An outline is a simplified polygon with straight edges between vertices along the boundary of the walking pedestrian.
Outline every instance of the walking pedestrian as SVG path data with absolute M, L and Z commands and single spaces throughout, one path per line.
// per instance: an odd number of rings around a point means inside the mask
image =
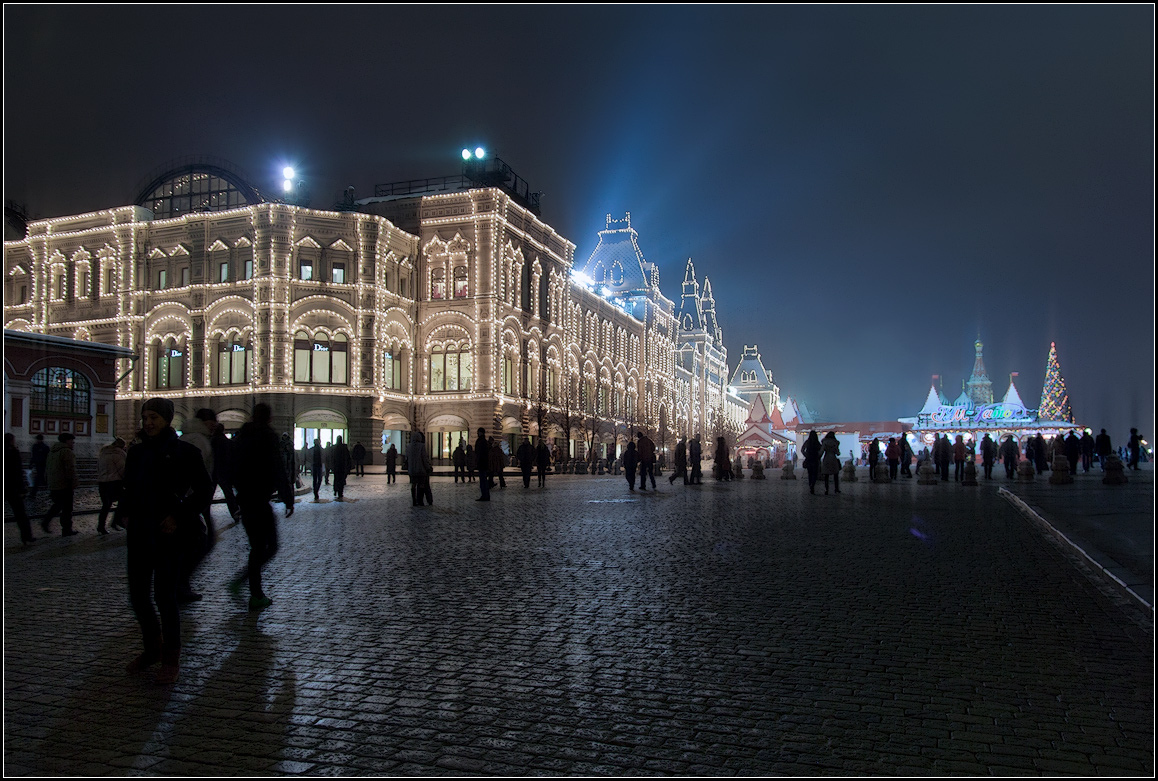
M 731 464 L 726 443 L 725 437 L 721 436 L 717 438 L 717 442 L 714 457 L 715 462 L 716 480 L 731 481 L 733 477 Z
M 640 490 L 646 490 L 649 476 L 653 490 L 657 490 L 654 473 L 655 457 L 655 443 L 641 430 L 636 436 L 638 441 L 636 449 L 638 458 L 638 466 L 640 478 Z
M 215 526 L 211 515 L 212 491 L 209 498 L 199 510 L 197 521 L 180 530 L 189 537 L 181 545 L 182 555 L 180 579 L 178 585 L 178 600 L 182 603 L 201 601 L 202 595 L 192 590 L 191 583 L 192 574 L 215 544 L 216 540 Z M 203 408 L 196 411 L 193 417 L 184 422 L 180 440 L 196 447 L 201 456 L 207 474 L 212 475 L 215 467 L 215 461 L 211 437 L 212 432 L 217 426 L 215 411 Z
M 1012 479 L 1015 477 L 1017 464 L 1019 459 L 1019 450 L 1011 435 L 1007 435 L 1005 440 L 1000 449 L 1000 452 L 1008 479 Z
M 40 488 L 47 488 L 47 459 L 51 448 L 45 443 L 43 434 L 37 434 L 31 450 L 31 465 L 33 472 L 33 482 L 28 498 L 35 498 Z
M 962 482 L 964 479 L 964 467 L 967 453 L 967 449 L 964 440 L 963 435 L 957 435 L 955 443 L 953 445 L 954 475 L 955 482 Z
M 1131 435 L 1128 444 L 1128 452 L 1129 456 L 1128 467 L 1132 470 L 1139 471 L 1139 464 L 1141 456 L 1141 443 L 1143 438 L 1136 428 L 1130 428 Z
M 119 506 L 123 491 L 125 468 L 127 454 L 125 441 L 118 437 L 98 451 L 97 469 L 98 491 L 101 502 L 101 509 L 98 517 L 97 532 L 102 535 L 108 534 L 105 523 L 115 502 L 118 506 L 113 516 L 112 529 L 122 528 L 119 521 L 121 513 Z
M 477 460 L 478 476 L 481 492 L 481 496 L 475 501 L 490 501 L 490 455 L 489 451 L 490 447 L 485 434 L 485 428 L 479 427 L 474 448 L 474 452 Z
M 1075 432 L 1072 429 L 1064 441 L 1064 451 L 1069 464 L 1071 475 L 1076 474 L 1079 461 L 1081 457 L 1082 448 L 1081 443 Z
M 885 448 L 885 457 L 889 473 L 890 479 L 896 480 L 898 476 L 899 465 L 900 461 L 900 448 L 895 438 L 890 437 Z
M 312 484 L 314 499 L 314 503 L 321 502 L 319 494 L 323 482 L 324 474 L 324 456 L 321 444 L 320 439 L 315 439 L 310 455 L 310 460 L 312 476 Z
M 198 448 L 180 440 L 171 425 L 175 408 L 170 400 L 152 397 L 142 405 L 142 428 L 126 459 L 123 498 L 120 509 L 123 523 L 127 529 L 127 569 L 130 604 L 142 630 L 143 651 L 128 664 L 128 672 L 137 673 L 160 661 L 157 683 L 174 683 L 178 677 L 181 639 L 178 591 L 181 564 L 190 536 L 184 531 L 198 523 L 201 509 L 210 498 L 211 481 Z
M 497 475 L 499 488 L 504 490 L 506 486 L 504 474 L 504 470 L 507 462 L 506 455 L 502 450 L 501 446 L 495 443 L 494 437 L 490 437 L 488 441 L 488 455 L 490 470 L 491 489 L 495 487 L 495 476 Z
M 639 459 L 635 442 L 629 442 L 625 451 L 622 457 L 622 465 L 629 488 L 633 493 L 635 489 L 634 481 Z
M 324 485 L 329 486 L 330 484 L 330 477 L 332 469 L 332 464 L 333 442 L 323 448 L 323 459 L 324 481 Z
M 394 447 L 393 441 L 386 453 L 386 485 L 398 482 L 398 448 Z
M 232 482 L 230 452 L 230 439 L 226 436 L 224 426 L 218 421 L 211 437 L 211 443 L 213 454 L 213 469 L 211 476 L 213 483 L 221 489 L 230 516 L 234 524 L 240 523 L 240 513 Z M 303 465 L 307 462 L 303 459 Z
M 365 475 L 364 468 L 364 463 L 366 455 L 366 449 L 359 440 L 351 450 L 351 455 L 353 463 L 353 471 L 355 475 L 361 477 Z
M 432 471 L 432 463 L 424 441 L 424 435 L 420 432 L 415 432 L 412 437 L 407 452 L 407 469 L 410 480 L 413 506 L 424 506 L 424 500 L 432 507 L 433 503 L 430 482 L 430 475 Z
M 12 509 L 14 518 L 19 530 L 22 543 L 26 545 L 37 539 L 32 534 L 30 521 L 25 510 L 24 499 L 28 491 L 28 481 L 24 471 L 22 458 L 13 433 L 5 433 L 4 478 L 4 497 Z
M 834 431 L 829 431 L 821 442 L 822 453 L 821 458 L 821 473 L 824 478 L 825 488 L 825 494 L 828 494 L 829 475 L 833 476 L 835 493 L 840 493 L 839 482 L 840 463 L 839 458 L 839 443 Z
M 700 436 L 696 434 L 689 445 L 690 477 L 691 484 L 702 484 L 702 446 L 700 440 Z
M 230 591 L 238 593 L 242 584 L 248 579 L 250 593 L 249 606 L 250 610 L 261 610 L 273 603 L 263 590 L 261 567 L 276 554 L 278 546 L 275 516 L 269 498 L 276 492 L 285 506 L 285 518 L 291 517 L 294 511 L 294 499 L 289 478 L 285 473 L 278 437 L 270 425 L 272 412 L 268 404 L 258 403 L 254 407 L 250 422 L 245 423 L 232 442 L 232 460 L 234 467 L 234 478 L 243 523 L 251 548 L 246 569 L 231 582 Z
M 820 469 L 823 450 L 817 433 L 813 429 L 809 434 L 801 450 L 803 457 L 803 465 L 807 472 L 809 489 L 811 494 L 815 494 L 815 487 Z
M 1102 472 L 1105 471 L 1107 462 L 1110 457 L 1114 453 L 1111 439 L 1103 427 L 1100 434 L 1095 439 L 1095 451 L 1100 463 Z
M 900 441 L 901 456 L 900 459 L 900 472 L 904 477 L 912 478 L 912 473 L 911 468 L 914 455 L 912 448 L 906 436 L 901 436 Z
M 1086 428 L 1080 438 L 1081 458 L 1083 473 L 1088 473 L 1092 466 L 1095 448 L 1095 439 L 1090 435 L 1090 431 Z
M 542 438 L 536 447 L 537 474 L 538 476 L 538 487 L 545 487 L 545 475 L 550 466 L 550 461 L 551 457 L 550 450 L 545 441 Z
M 669 486 L 677 477 L 681 477 L 684 485 L 688 485 L 687 459 L 687 447 L 686 438 L 681 438 L 678 442 L 675 449 L 673 458 L 674 464 L 673 472 L 669 479 Z
M 464 485 L 467 481 L 466 472 L 466 454 L 463 441 L 460 439 L 455 449 L 452 454 L 452 460 L 454 476 L 454 483 L 457 484 L 461 481 Z
M 992 471 L 996 458 L 998 449 L 996 444 L 987 432 L 983 438 L 981 444 L 982 461 L 985 479 L 989 480 L 992 479 Z
M 336 501 L 344 501 L 344 490 L 348 476 L 352 470 L 352 457 L 349 449 L 343 442 L 342 436 L 338 436 L 334 444 L 331 456 L 334 481 L 333 486 Z
M 516 455 L 525 489 L 529 488 L 532 474 L 535 463 L 534 449 L 531 444 L 528 438 L 525 439 L 516 452 Z
M 288 432 L 283 432 L 280 439 L 281 453 L 283 460 L 283 467 L 286 475 L 292 486 L 298 485 L 297 453 L 293 445 L 291 437 Z
M 59 435 L 58 440 L 50 450 L 46 465 L 47 484 L 52 503 L 41 523 L 42 530 L 49 534 L 49 525 L 53 517 L 59 514 L 63 537 L 72 536 L 79 533 L 72 528 L 72 519 L 74 504 L 74 493 L 79 484 L 79 479 L 74 451 L 75 438 L 73 434 L 66 432 Z
M 869 446 L 868 455 L 869 477 L 872 481 L 875 477 L 875 471 L 880 458 L 880 439 L 875 436 Z
M 1050 451 L 1042 434 L 1038 434 L 1034 439 L 1034 444 L 1033 449 L 1034 455 L 1033 459 L 1035 464 L 1036 470 L 1039 475 L 1044 474 L 1048 467 L 1048 463 L 1050 459 Z

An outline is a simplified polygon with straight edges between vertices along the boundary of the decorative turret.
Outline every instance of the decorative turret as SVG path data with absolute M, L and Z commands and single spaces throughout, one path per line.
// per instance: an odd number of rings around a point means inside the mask
M 699 285 L 696 279 L 694 266 L 690 257 L 686 266 L 679 309 L 677 313 L 677 319 L 678 327 L 684 332 L 701 330 L 704 326 L 700 305 Z
M 710 336 L 717 345 L 722 345 L 722 332 L 717 322 L 715 314 L 715 304 L 711 289 L 710 279 L 705 278 L 704 289 L 701 305 L 704 326 Z
M 979 406 L 993 403 L 992 383 L 989 379 L 983 362 L 982 353 L 983 345 L 979 338 L 975 343 L 976 356 L 972 374 L 966 386 L 968 398 L 975 404 Z
M 1015 379 L 1019 374 L 1013 371 L 1010 375 L 1009 387 L 1005 395 L 1002 399 L 1002 403 L 1015 405 L 1023 407 L 1025 406 L 1015 386 Z
M 655 272 L 653 265 L 645 260 L 638 245 L 638 234 L 631 228 L 629 211 L 623 219 L 613 219 L 610 214 L 606 215 L 606 229 L 599 232 L 599 243 L 581 270 L 598 288 L 607 288 L 608 292 L 618 294 L 645 291 L 651 287 L 651 280 Z

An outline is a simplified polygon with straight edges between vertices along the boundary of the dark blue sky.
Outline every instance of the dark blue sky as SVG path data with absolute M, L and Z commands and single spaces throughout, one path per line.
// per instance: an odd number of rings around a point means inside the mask
M 362 197 L 378 182 L 458 173 L 458 150 L 481 143 L 499 154 L 543 196 L 543 217 L 576 244 L 579 262 L 592 252 L 606 215 L 630 211 L 646 257 L 660 265 L 666 295 L 675 298 L 686 260 L 711 279 L 733 367 L 743 345 L 756 343 L 783 392 L 799 396 L 830 419 L 887 419 L 916 414 L 936 373 L 952 398 L 971 370 L 978 333 L 998 396 L 1015 370 L 1023 400 L 1036 407 L 1052 340 L 1079 420 L 1123 440 L 1133 424 L 1154 436 L 1154 22 L 1152 5 L 1127 6 L 463 7 L 6 6 L 5 10 L 5 195 L 44 217 L 129 203 L 146 174 L 179 155 L 204 154 L 228 159 L 273 191 L 283 161 L 293 162 L 310 183 L 315 207 L 328 207 L 348 184 Z

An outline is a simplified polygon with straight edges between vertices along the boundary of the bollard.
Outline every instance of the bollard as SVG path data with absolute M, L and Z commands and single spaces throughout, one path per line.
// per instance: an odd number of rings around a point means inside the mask
M 1018 461 L 1017 470 L 1017 478 L 1018 482 L 1033 482 L 1035 479 L 1035 469 L 1032 461 L 1026 460 Z
M 1105 466 L 1105 475 L 1102 481 L 1104 485 L 1123 485 L 1128 483 L 1128 479 L 1125 473 L 1125 466 L 1121 460 L 1117 455 L 1111 455 L 1107 460 Z
M 927 459 L 923 461 L 918 469 L 918 484 L 923 485 L 936 485 L 940 482 L 938 473 L 931 459 Z
M 1049 483 L 1057 485 L 1071 484 L 1075 481 L 1069 470 L 1069 462 L 1064 454 L 1059 454 L 1054 457 L 1051 467 L 1051 474 L 1049 478 Z
M 850 483 L 859 481 L 856 475 L 856 469 L 851 458 L 843 465 L 841 477 L 843 481 Z
M 962 485 L 971 486 L 975 486 L 979 485 L 977 478 L 977 471 L 976 466 L 973 460 L 967 460 L 964 467 L 964 477 Z
M 794 472 L 794 465 L 792 461 L 786 461 L 782 470 L 781 479 L 784 480 L 796 480 L 797 478 Z

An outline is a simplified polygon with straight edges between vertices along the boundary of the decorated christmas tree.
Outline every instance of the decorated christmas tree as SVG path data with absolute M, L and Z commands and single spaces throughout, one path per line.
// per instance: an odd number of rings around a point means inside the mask
M 1051 341 L 1051 346 L 1047 360 L 1046 372 L 1038 414 L 1040 420 L 1061 421 L 1073 423 L 1073 416 L 1066 389 L 1065 383 L 1060 371 L 1055 344 Z

